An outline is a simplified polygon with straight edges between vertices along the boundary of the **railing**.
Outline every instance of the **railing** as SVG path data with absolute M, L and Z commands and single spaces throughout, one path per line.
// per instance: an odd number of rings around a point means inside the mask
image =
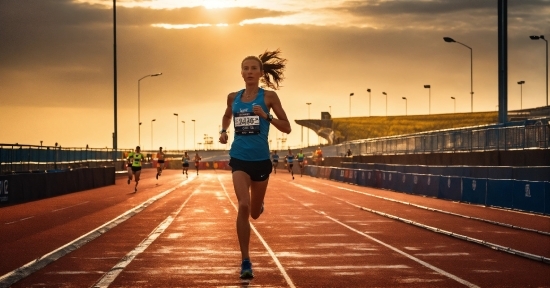
M 123 150 L 115 151 L 109 148 L 66 148 L 50 146 L 39 146 L 11 144 L 0 144 L 0 173 L 11 173 L 21 171 L 46 170 L 65 168 L 71 166 L 76 166 L 89 165 L 89 163 L 110 162 L 119 161 L 123 159 L 124 153 L 129 151 Z
M 349 148 L 354 155 L 375 155 L 410 154 L 445 152 L 456 152 L 502 150 L 533 149 L 548 149 L 550 146 L 550 125 L 538 121 L 536 125 L 531 125 L 504 127 L 474 127 L 440 131 L 436 131 L 388 137 L 369 139 L 351 141 L 336 145 L 337 155 L 344 155 Z

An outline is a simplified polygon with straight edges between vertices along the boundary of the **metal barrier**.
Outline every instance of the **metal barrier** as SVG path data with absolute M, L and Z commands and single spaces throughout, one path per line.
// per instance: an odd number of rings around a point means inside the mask
M 442 152 L 476 151 L 499 150 L 530 149 L 536 148 L 541 149 L 548 149 L 550 146 L 550 126 L 547 119 L 530 121 L 535 125 L 525 125 L 501 127 L 503 125 L 496 125 L 480 127 L 473 127 L 426 132 L 404 135 L 351 141 L 336 145 L 337 155 L 344 155 L 350 149 L 354 155 L 370 155 L 405 154 Z
M 78 163 L 103 162 L 112 162 L 115 157 L 117 161 L 121 161 L 126 153 L 132 150 L 121 150 L 115 151 L 109 148 L 104 148 L 100 149 L 94 148 L 63 148 L 59 146 L 39 146 L 11 144 L 0 144 L 0 173 L 13 173 L 13 172 L 56 169 Z

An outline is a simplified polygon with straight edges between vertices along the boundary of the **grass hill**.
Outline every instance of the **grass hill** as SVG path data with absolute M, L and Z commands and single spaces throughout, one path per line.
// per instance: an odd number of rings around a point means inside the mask
M 425 115 L 395 116 L 352 117 L 348 118 L 332 118 L 333 122 L 333 129 L 336 133 L 335 137 L 340 137 L 345 141 L 408 134 L 436 130 L 491 124 L 498 123 L 498 112 L 476 112 L 472 113 L 439 114 Z

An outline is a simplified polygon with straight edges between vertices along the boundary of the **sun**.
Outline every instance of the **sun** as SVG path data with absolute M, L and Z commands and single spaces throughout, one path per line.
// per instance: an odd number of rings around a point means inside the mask
M 234 7 L 236 3 L 235 4 L 236 0 L 203 0 L 203 2 L 202 6 L 206 8 L 207 9 L 218 9 L 223 8 Z

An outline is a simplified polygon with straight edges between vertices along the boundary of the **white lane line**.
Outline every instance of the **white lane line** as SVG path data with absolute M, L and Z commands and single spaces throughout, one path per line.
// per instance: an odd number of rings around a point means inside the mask
M 193 191 L 179 208 L 169 216 L 151 232 L 147 238 L 143 240 L 140 244 L 125 256 L 112 268 L 99 279 L 92 287 L 97 288 L 104 288 L 109 286 L 117 277 L 138 255 L 144 251 L 170 226 L 173 221 L 181 211 L 195 193 L 200 190 L 201 184 L 198 188 Z
M 84 202 L 70 206 L 65 207 L 53 210 L 52 211 L 52 212 L 56 212 L 71 208 L 81 205 L 85 204 L 90 202 L 91 201 L 86 201 Z
M 8 225 L 23 221 L 30 219 L 35 217 L 36 216 L 32 216 L 28 217 L 20 219 L 10 222 L 9 222 L 3 223 L 7 225 Z
M 250 226 L 258 238 L 262 243 L 273 260 L 286 281 L 289 286 L 289 287 L 294 288 L 296 287 L 286 272 L 284 268 L 273 251 L 269 246 L 267 243 L 260 234 L 252 223 L 250 223 Z M 236 211 L 238 212 L 237 206 L 235 204 L 231 199 L 225 187 L 221 181 L 220 177 L 218 174 L 217 178 L 227 198 L 230 202 Z
M 474 287 L 478 288 L 480 287 L 454 275 L 441 269 L 434 266 L 411 255 L 405 252 L 382 241 L 377 239 L 354 228 L 328 215 L 324 212 L 308 207 L 308 208 L 342 226 L 377 243 L 386 247 L 422 265 L 443 275 L 464 285 L 468 287 Z M 286 197 L 296 202 L 300 203 L 301 202 L 287 195 Z
M 324 193 L 318 192 L 318 193 L 343 202 L 356 207 L 364 211 L 370 212 L 387 218 L 395 220 L 431 231 L 449 236 L 462 240 L 485 246 L 495 250 L 510 253 L 510 254 L 541 262 L 548 264 L 550 264 L 550 258 L 546 257 L 542 255 L 538 255 L 518 250 L 503 246 L 490 242 L 456 233 L 430 226 L 404 218 L 398 217 L 397 216 L 361 206 L 335 196 L 330 196 Z M 368 193 L 364 193 L 356 190 L 330 185 L 330 186 L 344 190 L 346 190 L 360 194 L 364 194 L 369 195 Z M 396 202 L 400 202 L 400 201 L 388 198 L 385 200 Z M 384 197 L 373 195 L 373 197 L 385 199 Z
M 156 201 L 162 198 L 178 188 L 183 186 L 194 179 L 196 177 L 193 177 L 182 182 L 176 186 L 165 191 L 151 198 L 129 210 L 102 225 L 91 231 L 68 243 L 12 271 L 0 276 L 0 287 L 8 287 L 22 279 L 75 250 L 79 248 L 98 237 L 135 215 Z
M 416 204 L 409 202 L 402 201 L 389 198 L 368 193 L 344 187 L 332 185 L 328 185 L 335 188 L 359 194 L 376 198 L 388 201 L 411 206 L 421 209 L 431 211 L 463 218 L 467 219 L 474 220 L 499 226 L 536 233 L 548 236 L 550 236 L 550 232 L 523 227 L 501 222 L 486 219 L 477 217 L 469 216 L 452 212 L 429 207 Z M 540 216 L 544 218 L 548 217 L 548 216 L 529 213 L 522 213 L 525 214 L 535 216 Z M 505 209 L 502 211 L 510 211 Z

